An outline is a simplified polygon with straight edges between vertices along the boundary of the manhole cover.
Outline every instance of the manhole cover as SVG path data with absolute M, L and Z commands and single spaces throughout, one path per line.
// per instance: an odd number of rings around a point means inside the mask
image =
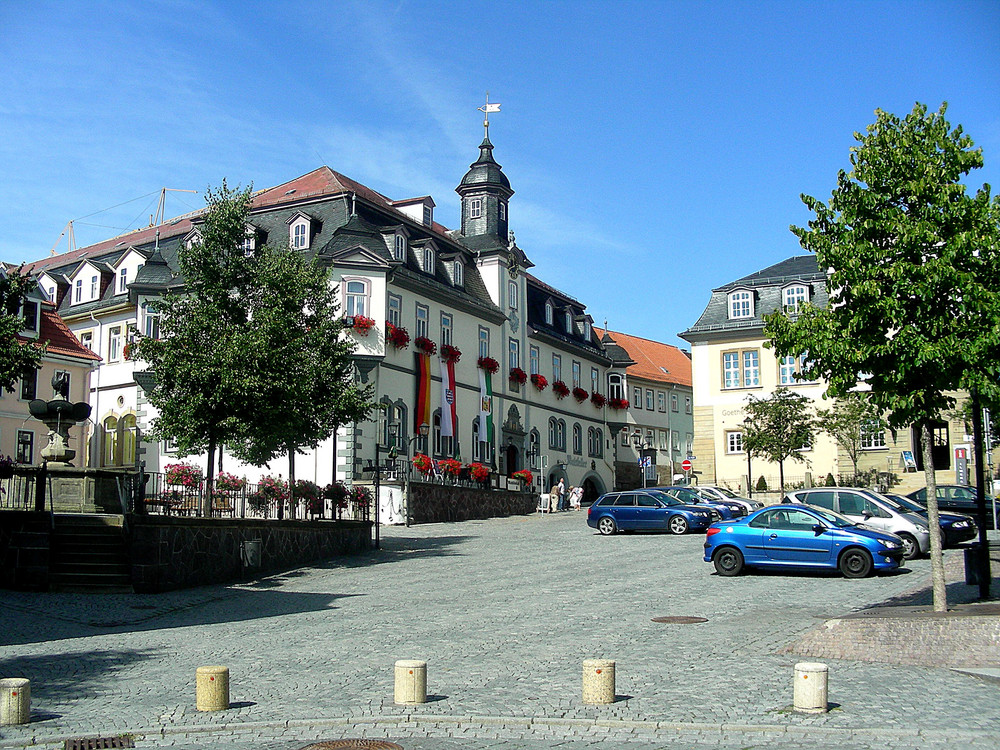
M 96 737 L 70 738 L 65 740 L 64 745 L 64 750 L 104 750 L 126 748 L 135 748 L 133 738 L 129 736 L 117 736 L 115 737 Z
M 384 740 L 370 739 L 343 739 L 345 740 L 325 741 L 311 744 L 301 749 L 303 750 L 404 750 L 403 747 L 395 743 Z
M 653 622 L 664 624 L 695 624 L 707 622 L 707 618 L 691 616 L 663 616 L 651 618 Z

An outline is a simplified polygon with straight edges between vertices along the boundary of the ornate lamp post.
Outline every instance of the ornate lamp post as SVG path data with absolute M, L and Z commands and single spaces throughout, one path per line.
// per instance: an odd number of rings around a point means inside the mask
M 426 423 L 420 423 L 417 434 L 408 438 L 402 438 L 405 442 L 405 450 L 406 464 L 404 470 L 405 500 L 405 522 L 407 527 L 411 526 L 410 485 L 410 477 L 412 466 L 410 448 L 413 441 L 419 438 L 426 438 L 430 430 L 430 426 Z M 396 444 L 399 440 L 400 425 L 397 421 L 389 424 L 389 431 L 394 443 L 390 453 L 390 459 L 396 461 Z
M 646 489 L 647 465 L 647 458 L 652 464 L 652 445 L 649 438 L 644 439 L 640 430 L 636 429 L 632 435 L 632 443 L 639 457 L 639 465 L 642 478 L 642 488 Z

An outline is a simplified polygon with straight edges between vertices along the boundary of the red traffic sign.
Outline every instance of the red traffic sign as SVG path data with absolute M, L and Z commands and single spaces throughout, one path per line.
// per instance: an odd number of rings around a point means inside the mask
M 692 461 L 685 459 L 681 464 L 681 468 L 686 472 L 690 471 L 692 468 Z

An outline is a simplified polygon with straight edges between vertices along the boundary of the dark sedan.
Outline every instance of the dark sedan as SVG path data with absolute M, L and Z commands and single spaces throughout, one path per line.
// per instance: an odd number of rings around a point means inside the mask
M 747 515 L 747 511 L 743 504 L 733 501 L 727 500 L 711 499 L 694 487 L 684 486 L 665 486 L 649 488 L 648 489 L 668 496 L 688 505 L 698 505 L 716 510 L 720 514 L 722 521 Z
M 977 512 L 977 496 L 976 489 L 968 486 L 958 485 L 936 485 L 936 493 L 939 509 L 974 516 Z M 918 503 L 925 509 L 927 504 L 927 488 L 923 487 L 906 495 Z M 993 515 L 993 500 L 987 496 L 986 503 L 987 528 L 992 530 L 995 526 Z
M 977 537 L 978 529 L 973 518 L 967 515 L 943 511 L 939 511 L 939 523 L 942 533 L 942 539 L 944 547 L 953 547 Z M 928 512 L 926 508 L 907 496 L 887 494 L 885 496 L 895 502 L 907 512 L 915 513 L 926 519 L 928 518 Z

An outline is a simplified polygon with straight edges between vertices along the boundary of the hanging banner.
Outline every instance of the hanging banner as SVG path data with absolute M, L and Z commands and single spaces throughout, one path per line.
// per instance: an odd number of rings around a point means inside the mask
M 441 437 L 453 437 L 455 433 L 455 426 L 457 422 L 457 399 L 455 379 L 454 361 L 440 359 L 441 381 Z
M 492 398 L 492 394 L 491 374 L 482 368 L 478 368 L 479 373 L 480 391 L 479 434 L 477 439 L 481 442 L 493 443 Z
M 416 361 L 417 381 L 416 408 L 414 414 L 414 434 L 418 434 L 421 423 L 430 426 L 431 414 L 431 389 L 430 356 L 422 354 L 415 353 Z

